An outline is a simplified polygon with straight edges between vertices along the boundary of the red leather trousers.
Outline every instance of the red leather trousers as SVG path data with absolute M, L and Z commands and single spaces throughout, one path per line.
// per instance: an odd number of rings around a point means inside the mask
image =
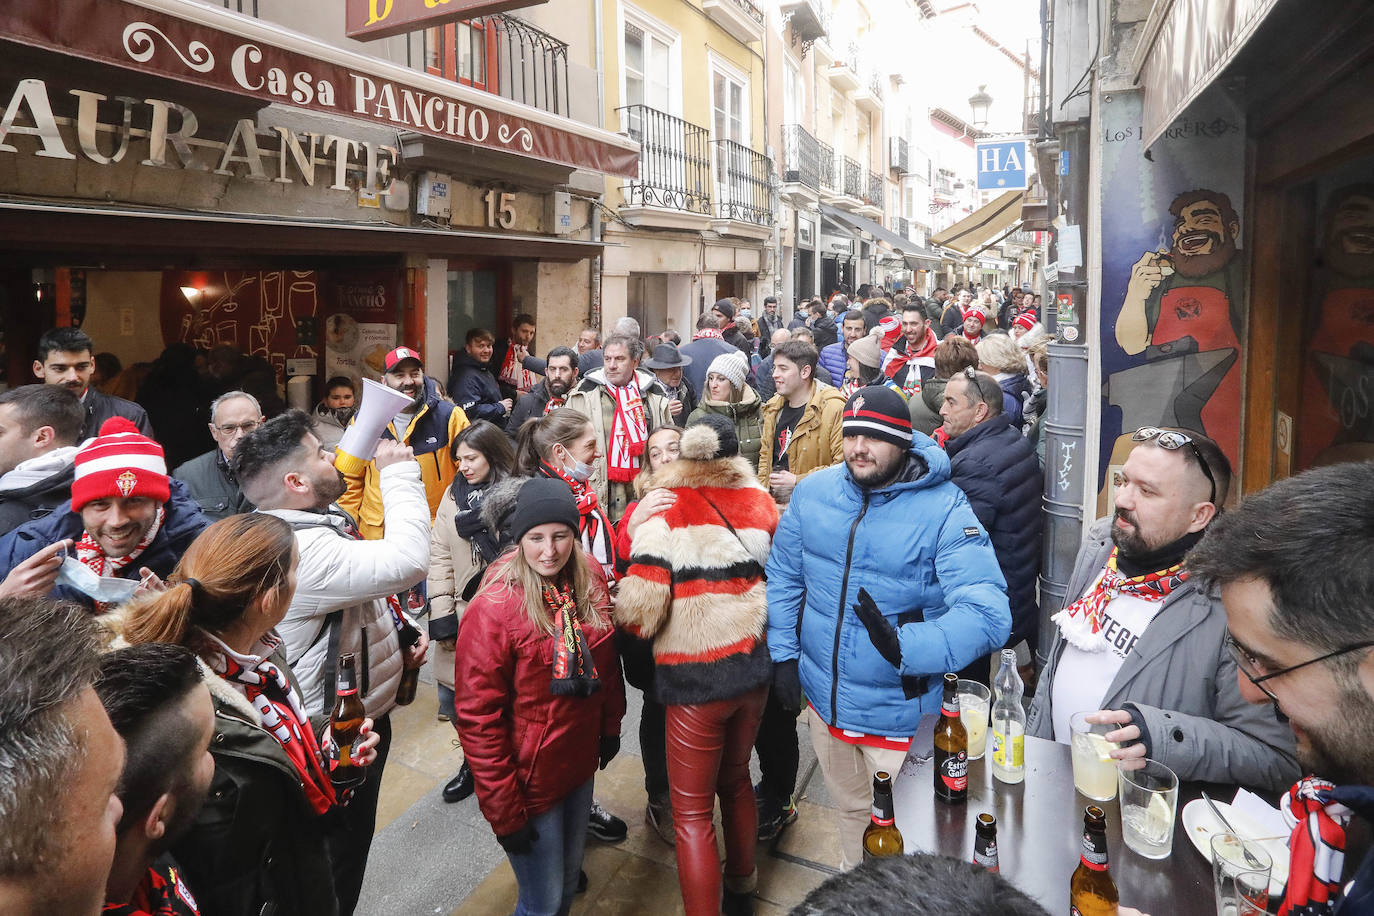
M 696 705 L 668 706 L 666 736 L 669 778 L 676 833 L 676 853 L 680 885 L 687 916 L 720 916 L 722 889 L 722 872 L 713 822 L 716 795 L 720 796 L 726 855 L 724 878 L 734 892 L 752 891 L 756 879 L 755 858 L 757 815 L 749 770 L 750 755 L 768 693 L 766 685 L 732 699 Z

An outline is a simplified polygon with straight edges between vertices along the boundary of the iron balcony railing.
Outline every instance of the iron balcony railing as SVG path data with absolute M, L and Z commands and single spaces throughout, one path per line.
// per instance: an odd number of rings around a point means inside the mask
M 848 46 L 844 61 L 848 68 L 856 74 L 860 72 L 859 64 L 860 56 L 860 49 L 857 43 L 851 42 Z
M 800 125 L 784 125 L 783 132 L 783 182 L 788 183 L 798 183 L 813 189 L 819 189 L 821 176 L 821 143 Z M 833 150 L 830 154 L 833 160 Z
M 253 16 L 255 18 L 259 18 L 258 0 L 223 0 L 223 7 L 227 10 L 235 11 L 239 13 Z
M 880 75 L 876 72 L 870 74 L 869 83 L 869 90 L 873 97 L 880 102 L 883 100 L 883 92 Z
M 750 0 L 732 0 L 743 12 L 760 25 L 765 25 L 765 15 L 762 9 Z
M 872 172 L 867 172 L 867 189 L 863 199 L 870 205 L 879 208 L 883 207 L 884 199 L 884 181 L 881 176 Z
M 906 218 L 898 217 L 894 221 L 894 231 L 900 236 L 904 238 L 909 238 L 909 222 Z
M 485 17 L 488 27 L 496 30 L 497 68 L 496 94 L 542 110 L 567 116 L 569 112 L 568 77 L 568 44 L 517 18 L 502 13 Z
M 627 205 L 661 207 L 709 215 L 711 211 L 711 159 L 709 130 L 645 105 L 618 107 L 622 128 L 641 145 L 638 176 L 623 187 Z
M 843 193 L 847 196 L 862 199 L 866 196 L 867 190 L 864 185 L 863 170 L 858 162 L 845 155 L 842 160 L 843 168 Z
M 774 220 L 770 179 L 772 172 L 772 162 L 768 157 L 732 140 L 716 140 L 711 142 L 714 148 L 716 169 L 716 209 L 718 218 L 754 223 L 758 225 L 771 226 Z
M 833 192 L 838 191 L 842 185 L 837 179 L 837 168 L 838 164 L 833 147 L 826 143 L 818 140 L 820 184 L 821 189 Z

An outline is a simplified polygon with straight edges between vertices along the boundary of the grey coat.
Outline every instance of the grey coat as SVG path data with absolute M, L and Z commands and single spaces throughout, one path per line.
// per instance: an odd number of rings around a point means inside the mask
M 1299 778 L 1293 734 L 1288 726 L 1277 721 L 1272 705 L 1249 705 L 1239 693 L 1237 666 L 1225 646 L 1226 616 L 1219 597 L 1201 591 L 1192 579 L 1171 592 L 1106 691 L 1101 708 L 1126 709 L 1143 721 L 1151 757 L 1171 768 L 1181 780 L 1239 784 L 1263 791 L 1282 791 Z M 1100 519 L 1092 525 L 1079 552 L 1067 591 L 1071 601 L 1081 596 L 1104 567 L 1112 546 L 1109 534 L 1110 519 Z M 1053 679 L 1067 642 L 1057 638 L 1030 711 L 1026 733 L 1046 739 L 1054 738 L 1051 699 Z
M 219 448 L 209 451 L 175 468 L 172 476 L 185 483 L 191 495 L 199 505 L 203 513 L 214 522 L 235 514 L 253 512 L 254 506 L 246 498 L 238 484 L 230 475 Z

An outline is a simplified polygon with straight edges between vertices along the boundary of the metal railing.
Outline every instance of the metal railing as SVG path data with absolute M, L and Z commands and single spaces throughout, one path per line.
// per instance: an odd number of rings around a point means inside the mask
M 837 161 L 833 147 L 826 143 L 818 140 L 820 185 L 821 189 L 834 192 L 840 189 L 841 185 L 837 178 Z
M 872 172 L 868 172 L 867 189 L 864 199 L 869 205 L 879 208 L 882 208 L 884 204 L 884 181 L 881 176 Z
M 711 164 L 709 130 L 644 105 L 618 107 L 622 128 L 641 145 L 638 176 L 623 187 L 627 205 L 662 207 L 710 215 L 711 210 Z
M 568 112 L 568 44 L 517 18 L 502 13 L 485 17 L 489 28 L 495 28 L 497 39 L 497 95 L 546 111 L 566 116 Z
M 813 189 L 819 188 L 821 174 L 820 145 L 817 139 L 799 125 L 792 124 L 783 126 L 783 182 L 788 183 L 798 183 Z
M 845 155 L 842 159 L 843 179 L 842 191 L 847 196 L 863 199 L 867 190 L 864 185 L 863 170 L 858 162 Z
M 909 222 L 906 218 L 900 217 L 896 217 L 893 222 L 893 229 L 898 235 L 904 238 L 909 238 Z
M 733 2 L 752 19 L 760 25 L 765 25 L 765 15 L 762 9 L 750 0 L 730 0 Z
M 870 74 L 869 83 L 869 90 L 872 96 L 880 102 L 883 102 L 883 91 L 881 83 L 882 81 L 879 73 L 875 72 Z
M 223 0 L 223 7 L 227 10 L 235 11 L 239 13 L 253 16 L 255 18 L 259 18 L 258 0 Z
M 859 73 L 860 48 L 856 42 L 849 43 L 843 63 L 851 70 L 857 74 Z
M 774 215 L 769 177 L 772 173 L 772 163 L 768 157 L 734 141 L 728 140 L 712 140 L 716 170 L 716 211 L 719 218 L 772 226 Z

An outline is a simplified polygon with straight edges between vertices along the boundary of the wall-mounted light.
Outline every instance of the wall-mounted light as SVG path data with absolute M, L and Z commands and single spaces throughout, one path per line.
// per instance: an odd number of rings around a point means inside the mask
M 193 305 L 197 304 L 203 290 L 193 286 L 181 286 L 180 290 L 187 300 Z

